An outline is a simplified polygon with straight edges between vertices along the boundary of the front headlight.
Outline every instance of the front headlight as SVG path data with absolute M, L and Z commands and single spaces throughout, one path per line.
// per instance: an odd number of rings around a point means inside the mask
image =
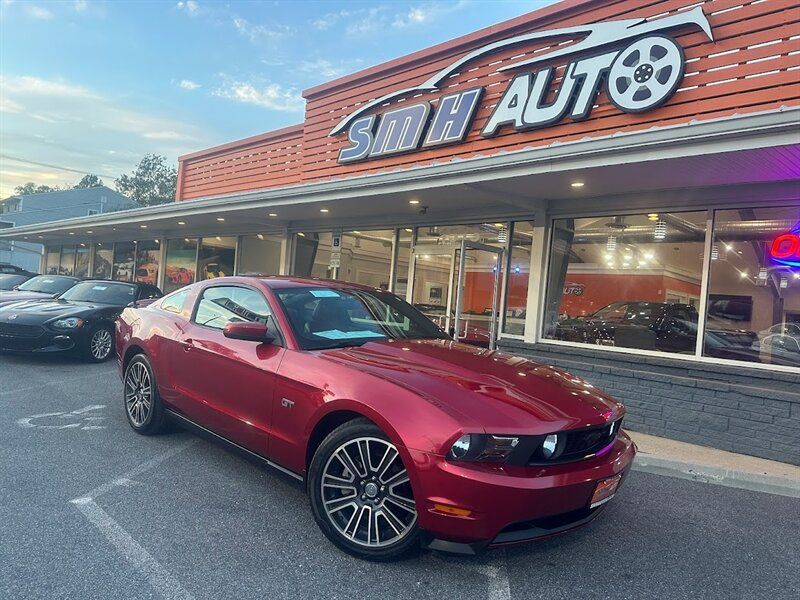
M 448 454 L 448 458 L 452 460 L 464 460 L 486 462 L 504 462 L 518 445 L 520 438 L 515 436 L 505 436 L 486 434 L 465 434 L 455 441 Z
M 59 329 L 73 329 L 78 328 L 82 326 L 84 322 L 81 318 L 71 317 L 69 318 L 61 319 L 57 320 L 52 323 L 52 327 Z

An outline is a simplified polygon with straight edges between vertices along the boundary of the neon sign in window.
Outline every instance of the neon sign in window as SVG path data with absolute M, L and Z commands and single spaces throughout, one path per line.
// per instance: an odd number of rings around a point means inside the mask
M 791 232 L 780 235 L 773 242 L 770 248 L 770 255 L 775 262 L 786 265 L 800 267 L 800 227 L 797 228 Z

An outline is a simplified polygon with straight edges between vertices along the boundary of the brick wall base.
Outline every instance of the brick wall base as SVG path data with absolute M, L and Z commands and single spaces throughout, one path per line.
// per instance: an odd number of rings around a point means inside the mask
M 559 367 L 592 383 L 623 402 L 627 409 L 625 428 L 641 432 L 735 452 L 800 465 L 800 374 L 770 371 L 750 367 L 712 364 L 599 350 L 559 346 L 548 344 L 527 344 L 511 340 L 500 340 L 499 346 L 501 350 Z

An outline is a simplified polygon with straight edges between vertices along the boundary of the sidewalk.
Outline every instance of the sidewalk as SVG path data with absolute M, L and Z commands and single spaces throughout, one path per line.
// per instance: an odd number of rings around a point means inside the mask
M 639 449 L 634 465 L 635 470 L 731 487 L 800 498 L 800 467 L 788 464 L 715 449 L 626 430 Z

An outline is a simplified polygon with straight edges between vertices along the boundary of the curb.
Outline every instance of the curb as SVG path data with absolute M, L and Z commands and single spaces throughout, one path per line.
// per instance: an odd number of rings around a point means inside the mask
M 796 498 L 800 498 L 800 480 L 776 476 L 722 468 L 704 464 L 692 463 L 640 453 L 635 457 L 633 469 L 638 471 L 723 486 L 779 495 Z

